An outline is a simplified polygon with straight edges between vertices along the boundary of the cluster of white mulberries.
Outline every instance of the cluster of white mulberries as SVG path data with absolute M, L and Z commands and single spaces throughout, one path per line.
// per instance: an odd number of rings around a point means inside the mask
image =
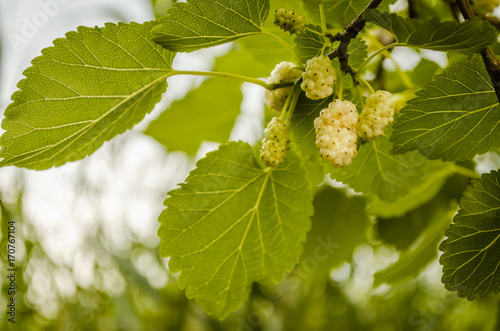
M 356 127 L 358 120 L 358 115 L 356 107 L 352 102 L 348 101 L 335 100 L 329 104 L 328 108 L 323 109 L 315 120 L 314 124 L 316 135 L 316 145 L 323 159 L 330 162 L 335 167 L 343 167 L 351 164 L 352 160 L 357 154 L 357 138 Z
M 365 105 L 359 117 L 359 121 L 357 127 L 358 136 L 365 139 L 374 139 L 382 136 L 386 127 L 394 121 L 394 104 L 392 100 L 392 95 L 389 91 L 380 90 L 369 96 L 366 100 Z
M 281 8 L 275 11 L 275 19 L 274 24 L 280 27 L 282 30 L 290 32 L 292 34 L 297 33 L 303 28 L 304 18 L 298 15 L 293 11 L 288 11 L 283 8 Z
M 295 64 L 291 62 L 282 62 L 277 64 L 275 68 L 271 73 L 270 77 L 268 78 L 267 83 L 280 83 L 294 80 L 295 79 L 301 77 L 302 71 L 296 68 Z M 293 90 L 293 86 L 285 87 L 272 90 L 265 90 L 265 103 L 268 107 L 276 110 L 281 111 L 288 97 Z
M 287 152 L 289 148 L 289 138 L 286 126 L 278 117 L 273 117 L 264 132 L 265 135 L 262 141 L 262 145 L 260 153 L 260 157 L 263 162 L 269 167 L 274 167 L 282 163 L 286 156 Z
M 336 73 L 330 59 L 325 54 L 320 56 L 309 59 L 306 64 L 306 70 L 302 73 L 303 81 L 301 84 L 302 91 L 306 92 L 306 96 L 310 99 L 314 100 L 323 99 L 333 94 L 333 86 L 336 80 Z

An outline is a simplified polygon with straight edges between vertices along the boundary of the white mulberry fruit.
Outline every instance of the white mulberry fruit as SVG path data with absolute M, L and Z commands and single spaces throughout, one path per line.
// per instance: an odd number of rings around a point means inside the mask
M 357 129 L 358 135 L 363 139 L 374 139 L 382 136 L 385 129 L 394 121 L 394 104 L 391 92 L 380 90 L 367 98 L 361 114 L 360 113 Z
M 264 132 L 265 136 L 262 142 L 262 146 L 260 152 L 260 157 L 263 162 L 269 167 L 273 167 L 277 166 L 282 163 L 286 156 L 287 152 L 289 148 L 289 138 L 287 129 L 286 124 L 282 122 L 278 117 L 273 117 Z
M 281 28 L 282 30 L 290 32 L 290 34 L 298 33 L 302 29 L 304 21 L 304 18 L 298 15 L 293 11 L 288 11 L 283 8 L 281 8 L 275 11 L 275 19 L 274 24 Z
M 294 80 L 295 79 L 301 77 L 302 71 L 296 68 L 295 64 L 291 62 L 282 62 L 277 64 L 275 68 L 271 73 L 270 77 L 268 78 L 267 83 L 280 83 Z M 268 107 L 276 110 L 281 111 L 288 97 L 293 90 L 293 86 L 289 86 L 272 90 L 265 90 L 265 103 Z
M 316 135 L 316 145 L 323 159 L 330 162 L 335 167 L 343 167 L 352 163 L 352 159 L 357 155 L 357 138 L 356 127 L 358 120 L 358 113 L 356 107 L 352 102 L 348 101 L 335 100 L 328 105 L 328 108 L 323 109 L 315 120 L 314 124 Z
M 316 100 L 323 99 L 333 94 L 333 86 L 336 80 L 336 71 L 327 55 L 322 55 L 308 60 L 306 64 L 306 71 L 302 73 L 303 81 L 301 84 L 301 88 L 309 99 Z

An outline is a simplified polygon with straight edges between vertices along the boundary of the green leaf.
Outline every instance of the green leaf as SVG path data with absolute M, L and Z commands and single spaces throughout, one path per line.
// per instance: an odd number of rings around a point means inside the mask
M 169 50 L 188 52 L 229 42 L 241 37 L 262 33 L 261 26 L 268 15 L 269 9 L 269 0 L 241 0 L 237 1 L 227 0 L 190 0 L 186 3 L 179 2 L 167 11 L 167 15 L 162 17 L 157 21 L 161 24 L 152 31 L 157 36 L 153 40 Z
M 33 66 L 24 71 L 26 78 L 18 84 L 20 91 L 15 92 L 12 97 L 13 103 L 6 109 L 2 127 L 6 131 L 0 139 L 2 165 L 13 165 L 35 169 L 44 169 L 80 159 L 92 153 L 106 141 L 130 128 L 142 120 L 160 99 L 167 86 L 166 79 L 171 73 L 171 64 L 175 54 L 156 45 L 151 40 L 151 29 L 156 23 L 149 22 L 142 24 L 108 24 L 103 28 L 79 27 L 77 32 L 69 32 L 64 39 L 56 39 L 53 47 L 42 50 L 42 55 L 32 61 Z
M 313 32 L 308 29 L 302 29 L 297 35 L 294 40 L 296 44 L 296 50 L 299 55 L 304 63 L 309 59 L 317 56 L 321 54 L 321 51 L 327 39 L 323 36 Z M 322 33 L 321 27 L 309 24 L 305 25 L 312 30 Z
M 446 227 L 450 224 L 450 220 L 456 212 L 456 205 L 451 208 L 446 205 L 441 204 L 433 206 L 430 224 L 411 246 L 406 251 L 402 252 L 397 261 L 386 268 L 375 273 L 374 278 L 374 287 L 384 283 L 392 285 L 398 284 L 416 277 L 438 254 L 438 246 L 443 237 Z
M 460 202 L 460 209 L 446 233 L 447 239 L 442 242 L 439 249 L 444 252 L 439 261 L 443 266 L 443 274 L 442 281 L 448 290 L 457 292 L 460 297 L 467 297 L 470 301 L 478 296 L 484 296 L 489 293 L 498 293 L 500 289 L 500 185 L 500 175 L 497 171 L 493 171 L 488 174 L 483 174 L 480 179 L 473 180 L 471 185 L 467 188 Z
M 469 159 L 478 154 L 482 154 L 494 148 L 500 147 L 500 131 L 497 127 L 500 122 L 500 106 L 481 58 L 477 56 L 468 61 L 460 63 L 448 68 L 444 73 L 435 77 L 434 81 L 416 93 L 417 97 L 409 101 L 406 107 L 401 110 L 402 116 L 395 120 L 394 132 L 390 140 L 395 143 L 394 152 L 401 153 L 413 150 L 418 150 L 430 159 L 441 158 L 445 160 L 460 160 Z
M 356 69 L 363 63 L 367 56 L 367 50 L 366 52 L 367 46 L 365 42 L 365 41 L 359 38 L 356 38 L 352 39 L 348 47 L 349 61 L 349 65 L 350 65 L 355 69 Z
M 231 80 L 211 78 L 203 82 L 201 86 L 188 93 L 183 99 L 176 101 L 155 120 L 150 123 L 145 133 L 164 145 L 170 151 L 182 151 L 190 155 L 195 155 L 203 141 L 210 141 L 222 143 L 228 140 L 236 118 L 240 112 L 240 105 L 243 99 L 240 85 Z M 215 97 L 222 92 L 224 97 Z
M 313 161 L 319 161 L 320 156 L 315 143 L 316 139 L 316 135 L 314 127 L 314 120 L 319 114 L 322 109 L 327 107 L 331 100 L 329 97 L 322 100 L 312 100 L 306 97 L 304 93 L 301 93 L 290 121 L 290 125 L 289 127 L 291 139 L 296 148 L 304 158 Z
M 370 195 L 368 199 L 367 210 L 368 214 L 386 218 L 397 217 L 401 217 L 408 212 L 430 201 L 440 190 L 443 186 L 447 177 L 455 172 L 455 165 L 452 163 L 444 163 L 437 161 L 428 162 L 422 171 L 426 172 L 423 180 L 418 182 L 415 186 L 410 188 L 408 194 L 399 197 L 394 201 L 390 202 L 382 200 L 376 195 Z
M 357 15 L 361 13 L 371 0 L 308 0 L 304 2 L 304 8 L 310 12 L 314 19 L 318 22 L 320 21 L 319 16 L 319 3 L 323 1 L 327 23 L 335 28 L 343 28 L 349 24 Z M 390 1 L 384 0 L 378 7 L 384 10 L 388 10 L 389 9 L 388 5 L 396 1 Z
M 358 245 L 366 241 L 366 233 L 369 227 L 370 222 L 365 212 L 366 199 L 358 196 L 352 197 L 347 197 L 345 193 L 340 190 L 325 185 L 314 197 L 314 214 L 311 219 L 312 225 L 311 229 L 308 234 L 301 260 L 305 270 L 309 270 L 313 266 L 317 266 L 314 270 L 315 276 L 321 277 L 329 273 L 330 269 L 339 265 L 344 261 L 350 261 L 354 250 Z
M 377 194 L 383 200 L 393 201 L 399 197 L 408 193 L 409 189 L 417 185 L 423 173 L 423 167 L 427 161 L 417 154 L 419 153 L 413 152 L 401 155 L 395 155 L 391 154 L 392 145 L 386 137 L 382 137 L 375 140 L 364 143 L 358 149 L 358 153 L 351 165 L 341 168 L 335 168 L 331 167 L 331 177 L 348 185 L 356 191 L 368 194 Z
M 300 160 L 291 150 L 281 165 L 275 168 L 263 169 L 251 146 L 242 142 L 229 142 L 200 160 L 181 188 L 170 192 L 170 196 L 165 202 L 167 208 L 159 218 L 161 225 L 158 234 L 162 240 L 160 248 L 162 256 L 170 258 L 169 266 L 172 272 L 180 272 L 179 285 L 186 288 L 186 295 L 195 300 L 208 312 L 222 319 L 242 304 L 247 297 L 252 283 L 260 280 L 279 282 L 286 272 L 292 269 L 302 250 L 301 242 L 306 240 L 306 232 L 310 227 L 309 217 L 312 213 L 312 196 L 306 172 L 300 164 Z
M 367 21 L 375 24 L 391 32 L 396 38 L 398 43 L 439 51 L 456 52 L 467 55 L 472 55 L 483 50 L 489 45 L 496 41 L 496 32 L 489 22 L 478 17 L 478 18 L 460 23 L 455 21 L 441 22 L 439 18 L 424 21 L 417 19 L 406 19 L 394 14 L 368 9 L 363 14 L 363 18 Z

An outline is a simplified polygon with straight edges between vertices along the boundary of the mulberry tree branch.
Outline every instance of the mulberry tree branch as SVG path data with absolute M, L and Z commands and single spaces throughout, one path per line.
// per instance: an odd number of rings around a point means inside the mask
M 366 22 L 362 16 L 366 9 L 376 9 L 383 0 L 371 0 L 362 12 L 351 21 L 342 32 L 330 37 L 331 41 L 340 41 L 340 45 L 334 50 L 327 55 L 331 59 L 338 57 L 341 64 L 341 69 L 345 72 L 349 72 L 352 76 L 354 73 L 348 64 L 348 60 L 349 56 L 347 51 L 350 41 L 355 38 L 364 27 Z

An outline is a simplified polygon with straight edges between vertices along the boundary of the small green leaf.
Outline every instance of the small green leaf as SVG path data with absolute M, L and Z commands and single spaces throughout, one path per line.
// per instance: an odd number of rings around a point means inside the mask
M 365 42 L 365 41 L 359 38 L 356 38 L 352 39 L 348 47 L 349 61 L 349 65 L 350 65 L 355 69 L 356 69 L 363 63 L 367 56 L 367 50 L 366 52 L 367 46 Z
M 188 93 L 183 99 L 176 101 L 155 120 L 150 123 L 145 133 L 164 145 L 170 151 L 183 151 L 190 155 L 195 155 L 203 141 L 210 141 L 222 143 L 228 140 L 236 118 L 240 112 L 240 105 L 242 100 L 241 85 L 229 80 L 211 78 L 203 82 L 201 86 Z M 224 97 L 215 97 L 222 92 Z
M 301 58 L 304 63 L 309 59 L 320 55 L 322 49 L 327 39 L 323 36 L 313 32 L 307 29 L 302 29 L 297 35 L 295 39 L 297 53 L 301 56 Z M 321 27 L 309 24 L 305 25 L 312 30 L 322 33 Z
M 442 281 L 448 290 L 457 292 L 460 297 L 466 297 L 470 300 L 491 293 L 498 293 L 500 288 L 500 175 L 496 170 L 488 174 L 483 174 L 480 179 L 473 180 L 471 185 L 467 188 L 460 202 L 460 210 L 453 220 L 453 223 L 446 232 L 447 239 L 442 242 L 439 249 L 444 252 L 439 261 L 443 266 L 443 274 Z
M 261 27 L 268 15 L 269 9 L 269 0 L 241 0 L 237 1 L 227 0 L 190 0 L 186 3 L 178 2 L 168 10 L 166 15 L 157 20 L 161 24 L 152 31 L 156 36 L 154 41 L 166 48 L 175 51 L 184 51 L 188 52 L 229 42 L 242 37 L 262 32 Z
M 152 43 L 150 30 L 156 23 L 149 22 L 142 24 L 108 24 L 103 28 L 79 27 L 77 32 L 69 32 L 64 39 L 55 39 L 54 46 L 43 50 L 41 56 L 33 60 L 33 65 L 23 73 L 27 77 L 18 84 L 20 91 L 15 92 L 12 97 L 13 103 L 6 109 L 2 127 L 6 131 L 0 139 L 2 165 L 13 165 L 35 169 L 44 169 L 80 159 L 92 153 L 106 141 L 130 128 L 142 120 L 160 99 L 167 86 L 166 79 L 171 73 L 171 64 L 175 54 Z
M 348 185 L 356 191 L 368 194 L 377 194 L 383 200 L 393 201 L 399 197 L 408 193 L 408 191 L 418 183 L 423 173 L 423 167 L 427 161 L 421 156 L 414 152 L 401 155 L 395 155 L 391 154 L 392 145 L 386 137 L 382 137 L 372 141 L 366 142 L 359 147 L 357 156 L 353 160 L 351 165 L 339 169 L 331 167 L 331 178 L 340 181 Z
M 439 51 L 456 52 L 467 55 L 472 55 L 483 50 L 489 45 L 496 41 L 496 32 L 489 22 L 478 17 L 478 18 L 460 23 L 453 21 L 441 22 L 439 18 L 433 18 L 432 20 L 406 19 L 395 14 L 369 9 L 363 13 L 363 18 L 367 21 L 375 24 L 391 32 L 396 38 L 398 43 Z
M 200 160 L 181 188 L 170 192 L 170 196 L 165 202 L 167 208 L 159 218 L 161 225 L 158 234 L 162 240 L 160 248 L 162 256 L 170 258 L 169 266 L 172 272 L 180 272 L 179 285 L 186 290 L 186 295 L 195 300 L 208 312 L 222 319 L 246 300 L 252 283 L 260 280 L 279 282 L 286 272 L 290 271 L 298 259 L 310 225 L 309 217 L 312 213 L 312 196 L 306 172 L 300 164 L 300 160 L 291 150 L 282 164 L 275 168 L 263 169 L 251 146 L 242 142 L 229 142 Z
M 443 237 L 446 227 L 450 224 L 450 220 L 456 211 L 456 206 L 448 207 L 445 203 L 438 206 L 433 206 L 430 223 L 424 231 L 408 249 L 401 253 L 398 260 L 394 263 L 386 268 L 375 273 L 374 278 L 374 287 L 384 283 L 394 285 L 414 278 L 421 273 L 424 268 L 438 255 L 438 246 Z
M 394 152 L 402 153 L 416 149 L 431 159 L 440 158 L 446 161 L 451 160 L 463 160 L 472 158 L 478 154 L 482 154 L 494 148 L 500 147 L 500 131 L 497 127 L 500 123 L 500 107 L 489 77 L 481 58 L 477 56 L 468 61 L 459 63 L 447 69 L 443 74 L 439 75 L 423 89 L 416 93 L 417 97 L 409 101 L 406 107 L 401 110 L 402 116 L 395 120 L 393 135 L 390 140 L 395 143 Z

